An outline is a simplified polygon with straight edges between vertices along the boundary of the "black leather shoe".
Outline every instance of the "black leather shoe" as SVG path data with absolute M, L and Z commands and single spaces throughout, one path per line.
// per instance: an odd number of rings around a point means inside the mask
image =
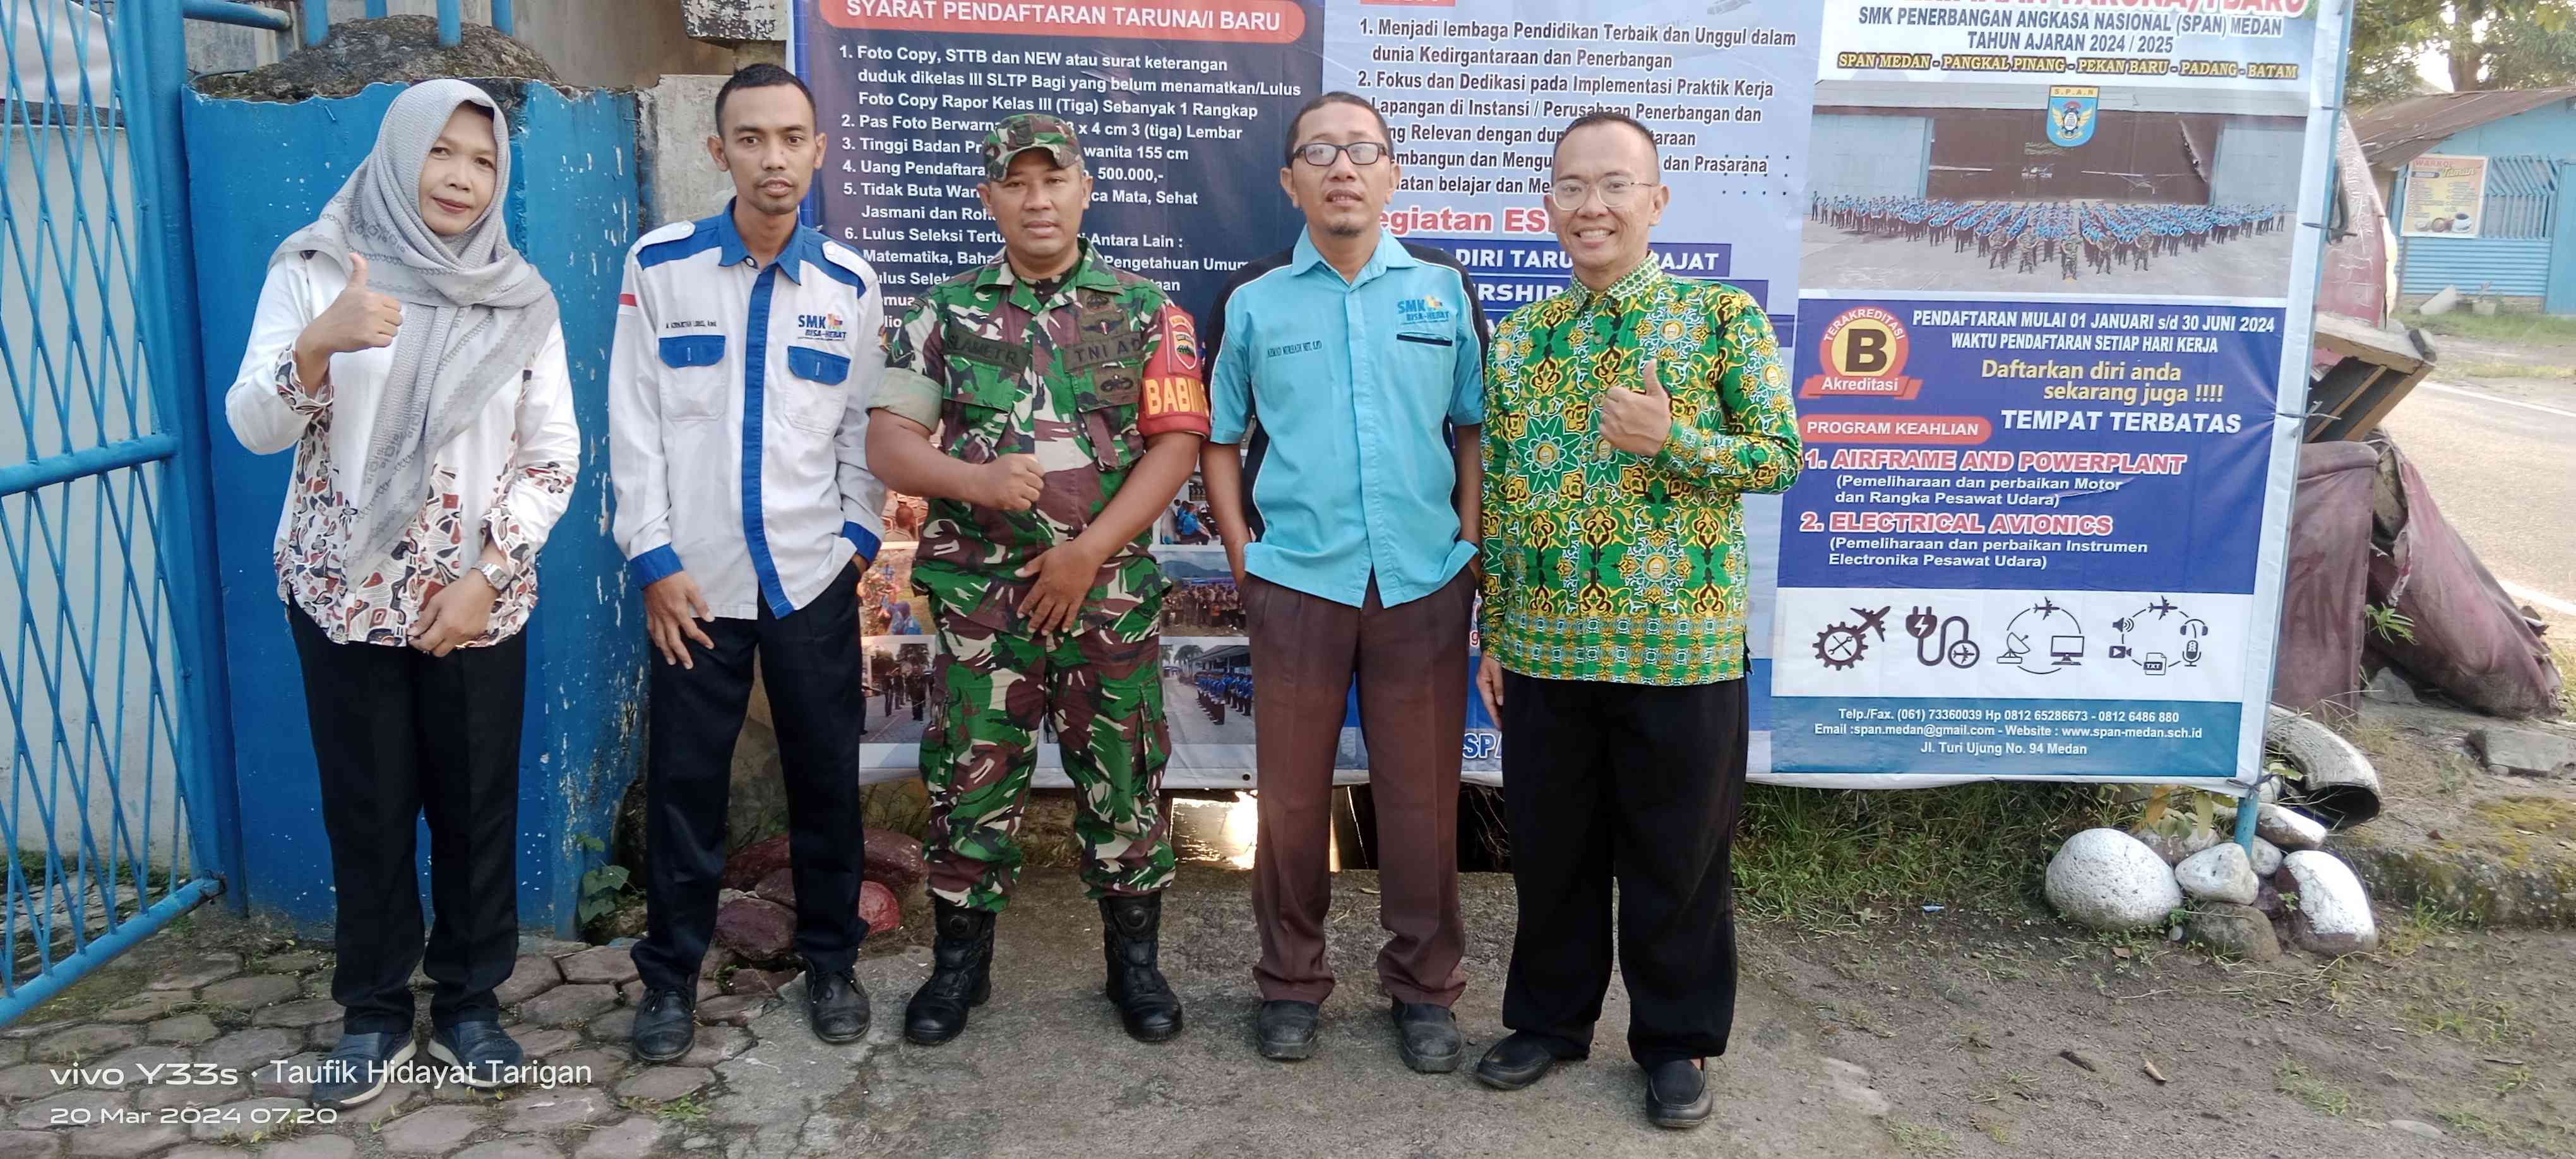
M 934 971 L 907 1003 L 905 1034 L 908 1040 L 921 1045 L 938 1045 L 954 1039 L 965 1029 L 970 1008 L 988 1001 L 990 990 L 990 965 L 996 914 L 934 899 L 935 917 Z
M 1647 1069 L 1646 1111 L 1649 1119 L 1655 1126 L 1671 1129 L 1689 1129 L 1703 1125 L 1711 1115 L 1713 1102 L 1704 1071 L 1689 1058 L 1661 1063 Z
M 316 1107 L 336 1110 L 356 1107 L 383 1093 L 395 1069 L 412 1058 L 417 1048 L 409 1028 L 397 1033 L 344 1033 L 333 1051 L 318 1065 L 309 1098 Z
M 1161 894 L 1113 895 L 1099 899 L 1104 925 L 1104 955 L 1107 967 L 1107 994 L 1119 1010 L 1128 1035 L 1142 1042 L 1157 1043 L 1173 1038 L 1184 1029 L 1183 1006 L 1158 967 L 1158 935 Z
M 1563 1053 L 1558 1045 L 1551 1040 L 1525 1032 L 1514 1032 L 1492 1046 L 1476 1066 L 1474 1074 L 1481 1083 L 1498 1090 L 1521 1090 L 1539 1081 L 1557 1062 L 1582 1058 L 1586 1055 Z
M 669 1062 L 686 1055 L 693 1046 L 695 1031 L 693 994 L 678 989 L 650 988 L 637 1011 L 632 1030 L 633 1048 L 638 1057 L 649 1062 Z
M 1450 1008 L 1430 1003 L 1410 1003 L 1394 999 L 1390 1010 L 1397 1031 L 1400 1056 L 1409 1068 L 1420 1073 L 1450 1073 L 1456 1069 L 1463 1053 L 1463 1041 Z
M 1265 1058 L 1277 1061 L 1295 1061 L 1310 1058 L 1314 1048 L 1320 1016 L 1320 1007 L 1317 1003 L 1295 1000 L 1268 1000 L 1263 1003 L 1258 1014 L 1256 1027 L 1259 1053 Z
M 463 1020 L 451 1026 L 434 1029 L 426 1050 L 433 1059 L 458 1069 L 462 1083 L 479 1089 L 489 1089 L 516 1084 L 520 1079 L 517 1073 L 526 1060 L 522 1048 L 493 1019 Z
M 817 1039 L 833 1044 L 847 1043 L 864 1037 L 870 1028 L 872 1013 L 868 996 L 856 981 L 850 968 L 830 973 L 817 969 L 809 962 L 806 976 L 809 1023 Z

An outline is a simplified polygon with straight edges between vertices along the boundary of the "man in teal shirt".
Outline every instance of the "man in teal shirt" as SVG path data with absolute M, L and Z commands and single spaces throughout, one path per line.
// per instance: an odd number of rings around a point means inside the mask
M 1355 678 L 1380 832 L 1381 922 L 1391 935 L 1377 961 L 1406 1064 L 1421 1072 L 1454 1070 L 1463 1047 L 1449 1008 L 1464 988 L 1455 842 L 1474 582 L 1467 573 L 1479 520 L 1484 322 L 1472 282 L 1449 254 L 1401 242 L 1380 220 L 1400 177 L 1384 118 L 1362 97 L 1332 92 L 1309 103 L 1291 122 L 1280 182 L 1308 222 L 1294 248 L 1242 267 L 1217 299 L 1211 326 L 1213 432 L 1201 458 L 1211 506 L 1248 615 L 1258 733 L 1259 823 L 1254 904 L 1261 930 L 1259 1050 L 1273 1060 L 1310 1056 L 1323 1001 L 1334 987 L 1322 928 L 1330 907 L 1328 852 L 1331 788 L 1347 693 Z

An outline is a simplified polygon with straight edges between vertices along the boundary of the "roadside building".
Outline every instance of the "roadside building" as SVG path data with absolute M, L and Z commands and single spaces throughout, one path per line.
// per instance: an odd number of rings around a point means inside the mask
M 2576 86 L 2550 89 L 2430 94 L 2382 105 L 2357 115 L 2356 132 L 2398 234 L 2399 309 L 2413 310 L 2446 288 L 2495 301 L 2499 310 L 2576 315 L 2576 198 L 2561 193 L 2576 173 Z

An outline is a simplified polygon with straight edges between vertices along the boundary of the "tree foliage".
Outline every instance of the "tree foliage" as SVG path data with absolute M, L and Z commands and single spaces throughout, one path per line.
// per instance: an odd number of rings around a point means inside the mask
M 2362 107 L 2429 91 L 2416 69 L 2416 60 L 2429 53 L 2445 63 L 2450 91 L 2511 90 L 2576 85 L 2576 0 L 2363 0 L 2356 12 L 2347 94 L 2350 103 Z

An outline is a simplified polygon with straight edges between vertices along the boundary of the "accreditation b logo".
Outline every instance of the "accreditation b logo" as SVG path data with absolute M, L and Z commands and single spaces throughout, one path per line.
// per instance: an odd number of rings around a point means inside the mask
M 1906 377 L 1902 373 L 1910 353 L 1910 339 L 1903 323 L 1887 310 L 1872 306 L 1847 310 L 1826 325 L 1818 348 L 1824 373 L 1811 376 L 1801 385 L 1800 397 L 1859 396 L 1911 400 L 1921 391 L 1921 379 Z

